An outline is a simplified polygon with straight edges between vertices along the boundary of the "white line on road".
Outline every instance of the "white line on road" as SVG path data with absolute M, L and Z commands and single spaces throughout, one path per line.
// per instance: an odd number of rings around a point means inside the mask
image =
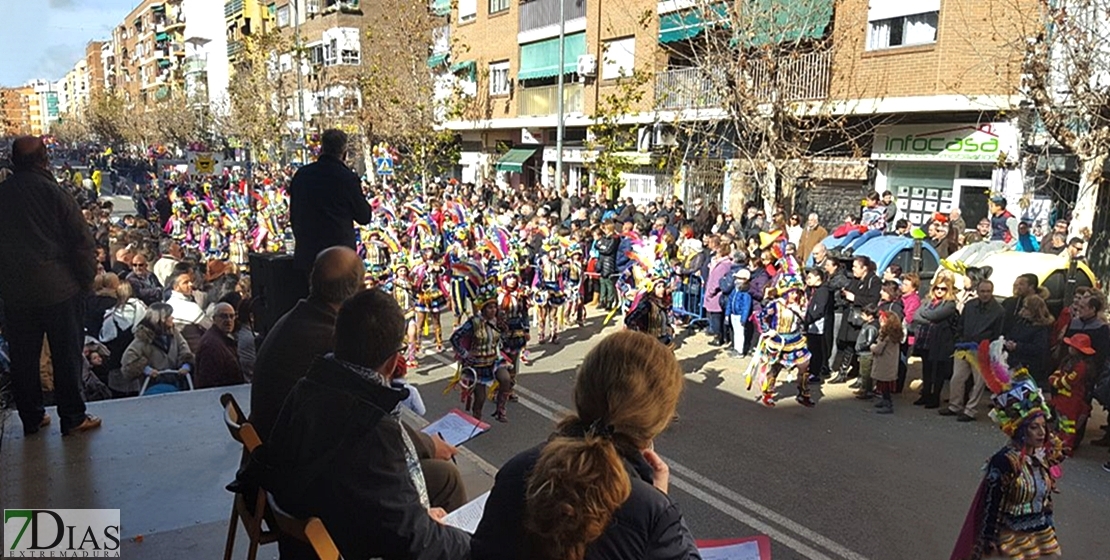
M 739 494 L 684 466 L 669 458 L 664 457 L 671 470 L 671 478 L 677 487 L 727 515 L 753 528 L 763 532 L 775 540 L 811 559 L 832 559 L 783 532 L 763 522 L 760 518 L 776 523 L 785 529 L 833 553 L 838 557 L 848 560 L 867 560 L 867 558 L 756 502 Z M 572 411 L 555 402 L 518 385 L 514 390 L 521 395 L 520 404 L 556 422 Z M 727 498 L 750 512 L 745 512 L 696 487 L 692 482 L 685 481 L 680 477 L 685 477 L 722 497 Z

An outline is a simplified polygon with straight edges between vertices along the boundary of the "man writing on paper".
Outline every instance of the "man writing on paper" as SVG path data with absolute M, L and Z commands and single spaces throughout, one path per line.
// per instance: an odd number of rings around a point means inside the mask
M 320 517 L 344 558 L 374 558 L 428 560 L 469 559 L 469 534 L 439 522 L 447 513 L 431 506 L 414 443 L 402 426 L 396 410 L 408 391 L 391 387 L 390 382 L 401 358 L 406 321 L 393 296 L 377 289 L 360 292 L 344 302 L 336 316 L 335 351 L 315 361 L 306 376 L 293 387 L 266 442 L 255 452 L 239 481 L 269 490 L 280 508 L 299 518 Z M 282 559 L 316 558 L 309 545 L 285 538 L 279 541 Z

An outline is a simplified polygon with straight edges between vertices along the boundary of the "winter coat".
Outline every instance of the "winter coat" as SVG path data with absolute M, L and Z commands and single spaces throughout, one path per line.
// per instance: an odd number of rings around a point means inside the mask
M 838 340 L 847 343 L 854 343 L 859 335 L 860 326 L 853 326 L 849 320 L 854 310 L 858 311 L 870 304 L 878 304 L 881 288 L 881 280 L 875 275 L 869 272 L 863 279 L 851 279 L 847 287 L 848 291 L 855 294 L 855 301 L 848 302 L 848 306 L 843 312 L 843 317 L 838 335 Z
M 719 298 L 720 294 L 720 282 L 722 278 L 725 278 L 732 266 L 732 262 L 731 258 L 726 256 L 714 259 L 710 266 L 708 277 L 705 284 L 705 294 L 703 300 L 703 305 L 707 312 L 711 312 L 718 313 L 722 312 L 722 306 Z
M 124 352 L 120 370 L 113 370 L 109 377 L 109 386 L 116 391 L 127 393 L 137 393 L 141 387 L 145 368 L 149 366 L 156 371 L 177 370 L 194 362 L 194 357 L 181 333 L 174 329 L 168 352 L 162 350 L 154 344 L 155 335 L 154 331 L 142 323 L 134 327 L 134 339 Z
M 1006 340 L 1015 343 L 1015 349 L 1008 351 L 1008 364 L 1014 368 L 1023 366 L 1027 368 L 1039 385 L 1048 378 L 1050 372 L 1050 360 L 1049 325 L 1035 325 L 1020 317 L 1005 334 Z
M 741 316 L 741 322 L 746 324 L 751 316 L 753 304 L 752 296 L 745 287 L 743 290 L 735 289 L 729 295 L 725 313 L 731 316 Z
M 678 507 L 672 499 L 652 486 L 653 473 L 645 460 L 638 454 L 621 454 L 631 482 L 631 495 L 614 513 L 612 520 L 598 539 L 586 547 L 584 560 L 621 560 L 634 559 L 657 560 L 685 560 L 698 557 L 695 543 Z M 471 541 L 472 560 L 511 560 L 535 557 L 528 548 L 523 525 L 527 481 L 542 452 L 542 445 L 526 451 L 509 460 L 498 472 L 486 506 L 485 513 Z
M 371 208 L 362 190 L 359 177 L 338 158 L 322 154 L 316 162 L 300 168 L 294 176 L 288 189 L 290 223 L 297 243 L 294 258 L 294 267 L 299 270 L 309 270 L 319 252 L 333 246 L 345 246 L 356 249 L 355 230 L 351 223 L 368 224 L 371 218 Z
M 879 324 L 877 320 L 863 324 L 860 330 L 855 343 L 855 350 L 858 355 L 866 355 L 870 353 L 871 346 L 875 343 L 878 338 L 879 330 Z
M 603 236 L 596 241 L 595 248 L 598 253 L 598 264 L 600 277 L 608 277 L 617 274 L 616 256 L 619 247 L 618 238 L 614 236 Z
M 216 327 L 206 332 L 201 338 L 196 355 L 196 368 L 194 378 L 195 388 L 204 388 L 226 386 L 240 384 L 246 382 L 239 364 L 238 355 L 238 344 L 237 340 L 224 334 Z
M 896 381 L 900 359 L 900 340 L 894 340 L 880 336 L 877 342 L 870 347 L 872 358 L 871 378 L 875 381 Z
M 955 301 L 947 300 L 933 300 L 921 306 L 916 312 L 912 325 L 916 330 L 916 336 L 914 354 L 922 357 L 927 360 L 934 361 L 950 360 L 955 348 L 955 334 L 954 329 L 958 316 Z
M 833 298 L 827 286 L 821 285 L 814 287 L 810 287 L 806 289 L 807 305 L 804 320 L 807 333 L 818 334 L 831 334 L 834 325 L 835 315 L 833 308 Z

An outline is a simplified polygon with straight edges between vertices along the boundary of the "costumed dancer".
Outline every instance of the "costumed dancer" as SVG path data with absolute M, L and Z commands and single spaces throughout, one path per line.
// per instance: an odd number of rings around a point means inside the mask
M 559 331 L 558 308 L 566 302 L 564 267 L 560 264 L 556 254 L 558 245 L 546 245 L 536 264 L 536 273 L 533 281 L 534 301 L 539 327 L 539 343 L 543 344 L 548 341 L 557 344 Z
M 442 327 L 440 321 L 440 314 L 449 307 L 447 297 L 446 277 L 447 273 L 441 259 L 437 257 L 434 246 L 426 244 L 422 249 L 423 262 L 413 270 L 414 284 L 417 295 L 415 304 L 417 332 L 415 347 L 415 352 L 419 352 L 421 341 L 421 329 L 426 334 L 429 322 L 434 334 L 436 352 L 443 350 L 442 333 Z
M 761 343 L 764 347 L 761 351 L 761 357 L 765 361 L 764 377 L 760 384 L 762 393 L 759 399 L 762 404 L 769 407 L 775 406 L 775 389 L 778 376 L 784 369 L 797 368 L 797 390 L 796 401 L 806 407 L 814 406 L 808 385 L 808 369 L 811 355 L 807 347 L 803 327 L 805 314 L 804 285 L 797 273 L 797 267 L 792 258 L 787 258 L 783 269 L 779 271 L 774 285 L 777 298 L 763 306 L 759 319 L 763 333 Z
M 657 270 L 648 283 L 649 289 L 642 291 L 633 303 L 630 311 L 625 318 L 625 325 L 630 329 L 646 333 L 657 338 L 659 341 L 673 350 L 674 346 L 674 332 L 671 305 L 672 301 L 668 294 L 668 279 L 666 275 Z
M 569 258 L 566 265 L 566 290 L 567 298 L 563 323 L 565 327 L 570 327 L 572 323 L 578 326 L 583 326 L 585 318 L 585 304 L 583 294 L 585 279 L 585 268 L 583 264 L 583 254 L 577 243 L 569 248 Z
M 470 312 L 467 308 L 472 290 L 476 288 L 468 277 L 453 265 L 470 259 L 469 249 L 467 245 L 469 237 L 469 232 L 465 226 L 460 225 L 453 231 L 454 240 L 447 248 L 446 255 L 450 272 L 449 289 L 451 309 L 454 315 L 454 322 L 453 326 L 457 327 Z
M 475 292 L 472 300 L 479 313 L 467 320 L 453 332 L 450 341 L 460 364 L 458 373 L 449 388 L 458 384 L 462 389 L 462 399 L 466 408 L 475 418 L 480 420 L 488 394 L 496 388 L 496 408 L 494 416 L 498 421 L 507 422 L 506 405 L 511 393 L 513 383 L 508 366 L 501 354 L 501 338 L 504 324 L 499 321 L 499 307 L 497 301 L 497 288 L 492 284 L 483 284 Z
M 406 321 L 406 348 L 405 359 L 408 368 L 415 368 L 418 364 L 416 357 L 416 352 L 419 346 L 419 335 L 417 325 L 417 316 L 415 306 L 416 299 L 409 274 L 409 267 L 402 257 L 395 268 L 392 278 L 385 286 L 395 299 L 402 310 Z
M 366 262 L 367 276 L 379 282 L 384 281 L 389 274 L 391 263 L 391 253 L 386 243 L 382 241 L 382 232 L 376 228 L 370 228 L 367 233 L 367 239 L 363 244 L 365 251 L 364 261 Z
M 502 263 L 503 277 L 498 295 L 498 300 L 501 316 L 505 324 L 505 328 L 501 338 L 501 349 L 510 366 L 509 373 L 514 385 L 522 363 L 525 359 L 524 355 L 526 345 L 530 338 L 530 304 L 527 292 L 520 287 L 520 276 L 513 261 L 507 260 Z M 509 398 L 516 398 L 512 394 Z
M 1091 414 L 1090 389 L 1093 385 L 1090 372 L 1098 372 L 1093 363 L 1093 358 L 1096 352 L 1092 346 L 1090 337 L 1083 333 L 1078 333 L 1071 337 L 1063 337 L 1063 342 L 1068 348 L 1068 354 L 1048 380 L 1052 388 L 1051 406 L 1056 415 L 1056 426 L 1062 440 L 1065 455 L 1071 456 L 1082 441 L 1086 424 Z
M 983 341 L 974 349 L 960 348 L 956 357 L 974 363 L 993 395 L 990 416 L 1010 439 L 1009 443 L 990 458 L 985 468 L 985 473 L 951 557 L 955 560 L 976 560 L 986 557 L 1026 560 L 1061 554 L 1054 527 L 1052 498 L 1060 472 L 1059 464 L 1063 459 L 1063 442 L 1047 427 L 1051 414 L 1040 389 L 1025 368 L 1010 372 L 1007 368 L 1002 338 L 993 342 Z

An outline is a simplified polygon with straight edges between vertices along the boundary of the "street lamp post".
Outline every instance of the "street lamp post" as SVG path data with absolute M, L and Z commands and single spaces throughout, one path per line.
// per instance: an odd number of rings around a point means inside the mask
M 304 144 L 306 136 L 306 127 L 304 117 L 303 90 L 303 53 L 301 48 L 300 27 L 300 3 L 305 0 L 296 0 L 292 3 L 294 11 L 294 28 L 295 44 L 294 49 L 297 55 L 296 74 L 298 119 L 300 124 L 300 136 L 297 146 L 297 150 L 302 164 L 306 163 L 306 156 Z
M 564 120 L 565 52 L 565 0 L 559 0 L 559 37 L 558 44 L 559 54 L 557 74 L 557 98 L 556 102 L 557 120 L 555 187 L 555 191 L 560 197 L 563 189 L 563 150 L 565 130 Z

